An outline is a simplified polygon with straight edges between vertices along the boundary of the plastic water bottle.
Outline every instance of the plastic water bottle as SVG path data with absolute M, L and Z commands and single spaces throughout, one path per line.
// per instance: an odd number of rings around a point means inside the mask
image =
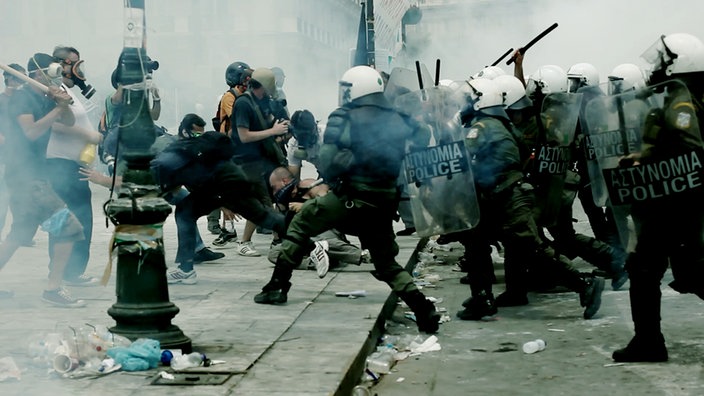
M 366 360 L 367 368 L 372 371 L 379 374 L 387 374 L 391 372 L 391 369 L 396 360 L 395 359 L 395 351 L 392 345 L 387 345 L 378 347 L 376 351 L 369 356 Z
M 192 353 L 179 356 L 173 356 L 170 362 L 171 367 L 175 370 L 183 370 L 188 368 L 197 367 L 202 365 L 206 359 L 205 355 L 198 352 L 192 352 Z
M 532 354 L 544 350 L 546 346 L 546 342 L 541 339 L 537 339 L 533 341 L 530 341 L 524 344 L 522 350 L 523 348 L 524 353 L 528 354 Z
M 170 365 L 172 360 L 176 357 L 178 356 L 182 356 L 182 351 L 179 349 L 175 349 L 173 350 L 162 350 L 160 360 L 163 365 Z

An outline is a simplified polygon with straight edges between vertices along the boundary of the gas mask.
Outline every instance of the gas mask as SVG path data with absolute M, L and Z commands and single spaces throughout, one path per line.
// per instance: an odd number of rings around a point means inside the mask
M 86 79 L 83 60 L 79 60 L 74 63 L 69 59 L 62 59 L 63 64 L 70 66 L 70 72 L 66 73 L 63 73 L 63 77 L 71 79 L 75 85 L 79 87 L 83 96 L 87 99 L 89 99 L 94 95 L 96 91 L 90 84 L 86 84 Z
M 461 122 L 464 127 L 469 127 L 472 120 L 476 116 L 477 112 L 475 108 L 476 100 L 472 98 L 469 98 L 466 105 L 461 109 L 459 114 Z

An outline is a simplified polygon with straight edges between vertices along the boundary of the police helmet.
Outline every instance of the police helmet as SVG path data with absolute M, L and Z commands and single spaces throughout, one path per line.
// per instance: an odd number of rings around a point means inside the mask
M 368 66 L 355 66 L 346 71 L 342 76 L 339 82 L 339 105 L 342 106 L 364 96 L 375 93 L 383 93 L 384 89 L 384 84 L 381 75 L 374 69 Z
M 595 66 L 589 63 L 577 63 L 570 67 L 567 72 L 568 84 L 568 92 L 576 93 L 579 88 L 587 86 L 597 86 L 599 83 L 599 74 Z
M 504 100 L 503 104 L 505 109 L 510 110 L 519 110 L 531 107 L 533 102 L 526 96 L 526 90 L 521 81 L 517 77 L 510 75 L 502 75 L 504 76 L 499 76 L 493 80 L 500 88 L 504 96 Z

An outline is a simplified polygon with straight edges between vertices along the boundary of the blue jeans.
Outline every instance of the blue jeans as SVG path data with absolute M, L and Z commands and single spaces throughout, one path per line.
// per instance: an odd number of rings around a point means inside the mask
M 71 280 L 80 276 L 85 272 L 90 256 L 90 249 L 93 225 L 92 194 L 87 180 L 82 180 L 79 171 L 80 165 L 74 161 L 63 159 L 47 159 L 47 168 L 52 188 L 65 203 L 70 211 L 74 214 L 83 228 L 84 239 L 75 243 L 64 274 L 64 279 Z M 53 243 L 50 238 L 50 252 L 53 251 Z
M 179 209 L 185 198 L 189 196 L 190 192 L 186 188 L 182 188 L 175 193 L 168 194 L 164 197 L 169 203 L 176 206 L 175 215 L 176 224 L 179 231 L 179 247 L 175 262 L 182 263 L 185 261 L 192 261 L 192 255 L 184 255 L 181 248 L 181 230 L 183 229 L 185 233 L 183 238 L 189 238 L 185 235 L 192 235 L 193 245 L 193 253 L 206 248 L 197 226 L 197 218 L 195 218 L 187 212 L 184 214 L 183 208 Z

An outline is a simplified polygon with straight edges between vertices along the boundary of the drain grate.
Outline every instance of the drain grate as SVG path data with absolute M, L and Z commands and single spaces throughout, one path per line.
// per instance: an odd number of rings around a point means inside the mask
M 152 380 L 151 385 L 220 385 L 226 382 L 233 374 L 221 374 L 199 373 L 172 373 L 175 379 L 166 379 L 159 375 L 158 375 Z

